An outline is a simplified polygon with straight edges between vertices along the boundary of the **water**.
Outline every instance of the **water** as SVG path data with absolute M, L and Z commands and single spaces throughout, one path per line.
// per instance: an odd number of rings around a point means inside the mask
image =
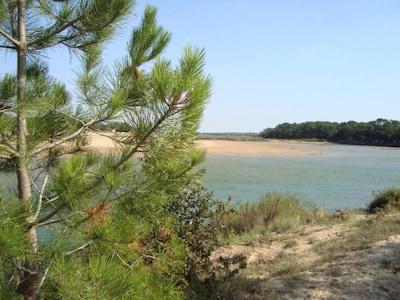
M 207 169 L 207 173 L 203 180 L 206 187 L 213 191 L 217 199 L 224 200 L 231 196 L 233 197 L 233 202 L 245 202 L 258 201 L 261 197 L 270 192 L 285 194 L 296 195 L 306 202 L 312 202 L 329 210 L 342 209 L 364 208 L 373 200 L 373 192 L 378 192 L 389 188 L 400 187 L 400 148 L 393 148 L 324 144 L 303 144 L 295 147 L 304 150 L 318 151 L 320 155 L 272 156 L 237 156 L 209 155 L 203 166 Z M 2 187 L 7 186 L 16 191 L 15 180 L 15 174 L 0 172 L 0 180 Z
M 378 192 L 389 188 L 400 187 L 400 148 L 388 148 L 323 144 L 305 144 L 295 147 L 306 150 L 319 151 L 320 155 L 274 156 L 235 156 L 209 155 L 203 166 L 207 169 L 207 174 L 203 180 L 206 187 L 213 191 L 216 198 L 223 200 L 231 196 L 234 202 L 256 201 L 269 192 L 284 194 L 296 195 L 306 202 L 312 202 L 329 210 L 363 208 L 372 201 L 374 192 Z

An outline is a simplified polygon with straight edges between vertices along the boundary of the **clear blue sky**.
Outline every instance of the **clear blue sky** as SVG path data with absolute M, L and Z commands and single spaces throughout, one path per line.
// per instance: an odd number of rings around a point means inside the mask
M 126 42 L 131 27 L 139 22 L 145 4 L 157 6 L 159 10 L 159 23 L 172 33 L 172 41 L 164 55 L 176 63 L 184 46 L 190 44 L 206 49 L 206 70 L 214 79 L 213 95 L 205 111 L 200 131 L 205 132 L 258 132 L 283 122 L 332 121 L 340 122 L 352 120 L 362 122 L 381 118 L 400 120 L 400 0 L 246 0 L 197 0 L 139 1 L 135 13 L 125 31 L 108 49 L 107 59 L 117 58 L 124 54 Z M 49 51 L 51 70 L 55 76 L 70 83 L 73 75 L 69 70 L 76 60 L 71 60 L 67 51 Z M 13 62 L 13 56 L 0 52 L 6 59 L 6 65 Z

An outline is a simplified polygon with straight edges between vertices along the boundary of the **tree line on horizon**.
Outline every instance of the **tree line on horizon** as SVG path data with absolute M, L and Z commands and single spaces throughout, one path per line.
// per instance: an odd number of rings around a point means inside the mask
M 343 144 L 362 145 L 385 146 L 400 147 L 400 121 L 378 118 L 376 121 L 362 122 L 351 121 L 338 123 L 339 122 L 317 121 L 312 121 L 300 123 L 285 123 L 279 124 L 274 128 L 268 128 L 263 130 L 260 134 L 261 137 L 266 138 L 289 139 L 314 139 Z

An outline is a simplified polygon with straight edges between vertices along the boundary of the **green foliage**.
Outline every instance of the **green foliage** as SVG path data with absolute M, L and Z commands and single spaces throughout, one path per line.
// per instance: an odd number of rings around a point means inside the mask
M 376 119 L 378 120 L 367 122 L 358 122 L 352 121 L 340 123 L 332 122 L 306 122 L 298 124 L 296 123 L 286 123 L 280 124 L 273 128 L 265 129 L 260 135 L 265 138 L 301 139 L 312 139 L 325 140 L 330 142 L 347 144 L 366 145 L 393 146 L 400 147 L 400 122 L 396 120 Z
M 1 298 L 17 298 L 18 292 L 26 299 L 179 299 L 187 295 L 194 296 L 203 291 L 210 293 L 217 282 L 236 273 L 228 258 L 214 270 L 209 257 L 217 242 L 213 217 L 222 209 L 198 183 L 202 173 L 193 169 L 205 159 L 205 152 L 195 147 L 196 134 L 204 107 L 211 93 L 212 80 L 204 71 L 205 51 L 191 46 L 185 48 L 177 66 L 160 56 L 170 40 L 171 34 L 156 23 L 156 8 L 146 7 L 144 17 L 133 31 L 127 47 L 127 55 L 115 63 L 113 68 L 104 65 L 101 58 L 104 42 L 110 38 L 130 11 L 134 0 L 81 1 L 23 1 L 26 18 L 21 17 L 15 1 L 0 1 L 0 47 L 16 52 L 21 58 L 14 75 L 5 74 L 0 80 L 0 156 L 17 174 L 17 192 L 7 186 L 7 201 L 1 201 L 0 229 Z M 64 85 L 51 77 L 48 66 L 43 62 L 43 50 L 58 45 L 66 46 L 73 50 L 80 50 L 81 68 L 77 73 L 76 89 L 70 94 Z M 113 153 L 103 154 L 87 147 L 91 131 L 106 128 L 122 128 L 125 133 L 108 135 L 117 145 Z M 26 32 L 19 33 L 15 20 L 20 17 L 26 26 Z M 77 97 L 73 106 L 70 95 Z M 29 45 L 23 50 L 18 45 Z
M 21 266 L 25 258 L 29 255 L 25 249 L 29 249 L 29 244 L 24 226 L 25 224 L 25 219 L 28 215 L 27 208 L 20 204 L 18 200 L 6 194 L 2 194 L 0 201 L 0 285 L 0 299 L 18 299 L 16 288 L 18 284 L 18 277 L 17 266 Z
M 391 189 L 386 190 L 376 193 L 372 202 L 368 205 L 367 210 L 367 211 L 371 213 L 375 213 L 382 209 L 400 209 L 400 189 L 393 188 Z
M 58 196 L 60 201 L 68 208 L 73 209 L 76 207 L 86 207 L 87 203 L 87 199 L 86 192 L 88 176 L 87 172 L 86 165 L 84 158 L 77 156 L 73 156 L 72 158 L 63 162 L 56 170 L 53 179 L 54 183 L 53 186 L 53 192 Z
M 136 265 L 122 265 L 115 250 L 114 255 L 109 257 L 103 256 L 91 256 L 87 257 L 83 256 L 79 259 L 55 259 L 52 264 L 48 274 L 49 277 L 43 290 L 43 297 L 49 299 L 155 299 L 160 298 L 179 299 L 179 293 L 174 290 L 174 283 L 168 276 L 162 277 L 151 271 L 153 267 L 144 265 L 139 259 L 136 259 Z
M 246 267 L 246 261 L 244 255 L 236 255 L 232 257 L 219 257 L 218 262 L 214 262 L 209 259 L 212 252 L 220 243 L 218 238 L 220 227 L 219 220 L 230 210 L 228 204 L 213 199 L 211 194 L 198 184 L 193 184 L 186 187 L 176 198 L 173 202 L 166 206 L 167 212 L 173 215 L 176 221 L 176 226 L 177 234 L 184 244 L 186 255 L 186 261 L 184 271 L 184 277 L 187 287 L 187 297 L 191 299 L 200 299 L 215 298 L 219 286 L 234 276 L 242 269 Z
M 318 219 L 326 217 L 327 213 L 319 208 L 313 207 L 307 208 L 301 205 L 299 198 L 292 196 L 285 196 L 277 194 L 268 194 L 258 202 L 254 203 L 247 203 L 239 206 L 232 212 L 224 217 L 221 224 L 225 231 L 230 231 L 235 234 L 239 234 L 257 229 L 263 228 L 270 231 L 277 232 L 282 232 L 297 226 L 313 222 Z
M 28 41 L 31 47 L 30 51 L 39 50 L 52 47 L 59 44 L 74 48 L 82 49 L 91 45 L 101 43 L 109 39 L 129 13 L 133 2 L 129 0 L 93 1 L 77 0 L 79 1 L 41 1 L 37 3 L 33 1 L 29 1 L 25 3 L 27 29 L 26 30 Z M 11 36 L 14 36 L 17 31 L 17 22 L 13 22 L 18 18 L 18 9 L 16 1 L 1 1 L 1 8 L 5 7 L 4 14 L 4 20 L 13 20 L 6 25 L 1 27 Z M 6 45 L 14 47 L 10 40 L 0 34 L 0 45 Z
M 148 5 L 145 9 L 144 15 L 141 23 L 132 33 L 131 39 L 128 44 L 128 50 L 130 54 L 130 62 L 133 67 L 137 67 L 158 57 L 162 52 L 170 41 L 171 39 L 171 34 L 164 29 L 163 27 L 158 25 L 156 21 L 157 9 Z
M 70 107 L 70 97 L 64 85 L 52 78 L 49 74 L 48 66 L 44 63 L 35 62 L 27 66 L 27 79 L 25 88 L 25 92 L 30 101 L 24 104 L 28 117 L 29 126 L 28 147 L 32 148 L 46 141 L 53 141 L 70 132 L 77 129 L 80 126 L 73 116 Z M 0 82 L 0 91 L 2 104 L 5 109 L 5 114 L 1 115 L 0 125 L 3 132 L 3 136 L 10 140 L 15 140 L 18 133 L 15 130 L 15 125 L 17 90 L 16 84 L 17 76 L 6 74 Z M 52 155 L 57 154 L 54 150 Z

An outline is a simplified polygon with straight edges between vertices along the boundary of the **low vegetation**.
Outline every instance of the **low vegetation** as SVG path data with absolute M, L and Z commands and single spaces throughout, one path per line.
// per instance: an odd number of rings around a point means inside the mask
M 302 225 L 313 223 L 325 219 L 328 213 L 322 208 L 315 207 L 311 204 L 307 206 L 302 205 L 300 199 L 296 196 L 288 196 L 271 193 L 262 198 L 259 202 L 242 204 L 228 214 L 225 215 L 220 224 L 224 231 L 237 235 L 253 232 L 283 232 L 291 228 Z
M 219 284 L 214 292 L 221 299 L 274 299 L 323 298 L 337 297 L 343 299 L 361 299 L 368 297 L 383 299 L 393 299 L 399 296 L 400 287 L 398 281 L 400 266 L 400 216 L 399 207 L 394 205 L 385 205 L 375 209 L 347 211 L 340 210 L 330 213 L 321 208 L 317 208 L 311 205 L 303 206 L 297 197 L 268 194 L 257 203 L 241 205 L 225 213 L 219 224 L 220 231 L 224 233 L 225 245 L 218 248 L 212 255 L 215 262 L 219 256 L 242 255 L 246 257 L 247 267 L 239 271 L 237 276 Z M 398 189 L 390 189 L 376 194 L 370 205 L 378 201 L 385 203 L 398 203 Z
M 380 211 L 381 210 L 390 210 L 391 208 L 400 209 L 400 189 L 393 188 L 393 189 L 386 190 L 379 192 L 375 195 L 374 199 L 368 206 L 367 211 L 372 213 L 376 213 Z

